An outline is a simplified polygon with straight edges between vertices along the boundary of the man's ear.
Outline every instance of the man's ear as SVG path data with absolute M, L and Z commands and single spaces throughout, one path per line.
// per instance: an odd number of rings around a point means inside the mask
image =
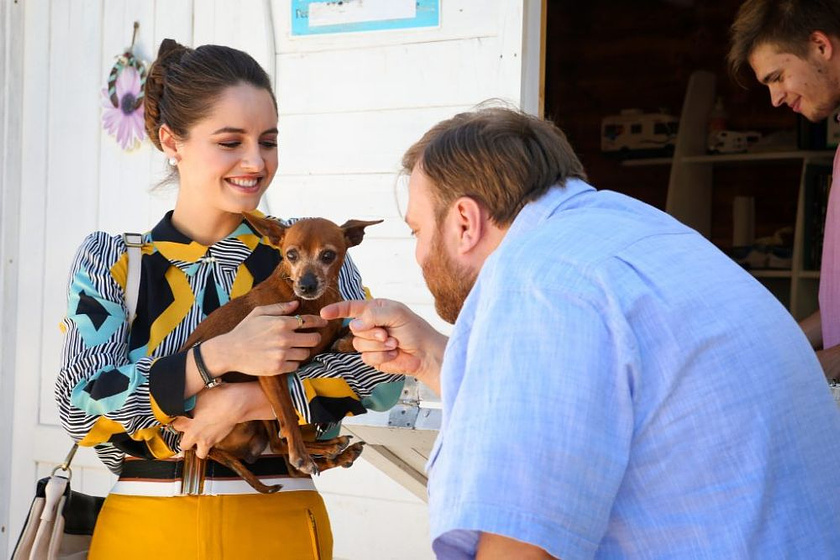
M 458 229 L 457 233 L 458 237 L 456 250 L 461 254 L 466 254 L 473 250 L 481 241 L 487 230 L 487 225 L 486 221 L 489 220 L 489 214 L 483 206 L 474 199 L 469 197 L 460 197 L 454 201 L 451 210 L 454 215 L 455 225 Z
M 811 46 L 818 55 L 820 57 L 826 60 L 830 60 L 833 55 L 834 44 L 828 35 L 821 31 L 813 31 L 809 38 Z
M 158 133 L 161 146 L 167 158 L 178 157 L 178 149 L 176 137 L 168 125 L 164 124 L 159 129 Z

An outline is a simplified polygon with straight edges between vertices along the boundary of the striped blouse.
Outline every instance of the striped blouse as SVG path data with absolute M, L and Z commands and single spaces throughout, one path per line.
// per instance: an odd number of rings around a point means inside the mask
M 245 221 L 226 238 L 207 248 L 183 235 L 171 225 L 171 211 L 150 231 L 143 235 L 140 283 L 136 316 L 129 329 L 125 299 L 128 256 L 123 238 L 98 231 L 85 238 L 74 259 L 69 278 L 67 315 L 62 324 L 65 337 L 55 395 L 64 429 L 83 446 L 94 446 L 100 459 L 112 472 L 119 473 L 125 454 L 152 459 L 169 458 L 180 451 L 177 435 L 164 428 L 177 416 L 185 415 L 194 405 L 194 398 L 184 400 L 186 352 L 177 352 L 197 324 L 212 311 L 267 278 L 281 260 L 280 252 L 268 243 Z M 362 363 L 358 354 L 323 353 L 288 378 L 293 400 L 302 422 L 316 424 L 322 431 L 336 426 L 344 416 L 364 413 L 367 408 L 382 410 L 394 405 L 402 386 L 402 377 L 380 373 Z M 342 297 L 358 299 L 366 297 L 359 274 L 348 255 L 340 272 L 339 287 Z

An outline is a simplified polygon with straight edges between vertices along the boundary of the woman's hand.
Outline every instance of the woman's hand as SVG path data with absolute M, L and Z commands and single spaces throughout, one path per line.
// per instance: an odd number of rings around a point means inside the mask
M 202 355 L 211 374 L 217 377 L 229 371 L 236 371 L 255 376 L 269 376 L 296 371 L 304 360 L 308 359 L 312 348 L 320 342 L 320 334 L 296 330 L 325 327 L 328 322 L 316 315 L 288 316 L 299 304 L 295 301 L 264 306 L 255 308 L 231 331 L 202 343 L 201 347 Z
M 205 458 L 210 448 L 228 435 L 237 423 L 258 419 L 268 419 L 274 417 L 269 404 L 257 382 L 246 382 L 244 383 L 227 383 L 214 388 L 202 391 L 198 394 L 192 418 L 178 417 L 171 423 L 172 427 L 182 433 L 181 448 L 185 450 L 195 447 L 197 457 Z

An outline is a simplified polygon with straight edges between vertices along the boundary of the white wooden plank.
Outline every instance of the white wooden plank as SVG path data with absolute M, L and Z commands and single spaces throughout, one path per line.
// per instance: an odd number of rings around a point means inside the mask
M 43 345 L 40 420 L 44 423 L 58 423 L 57 412 L 53 397 L 53 389 L 61 343 L 60 333 L 57 326 L 63 316 L 66 298 L 66 281 L 70 263 L 80 240 L 96 225 L 98 213 L 98 185 L 95 178 L 99 163 L 99 142 L 100 48 L 102 17 L 101 0 L 67 0 L 54 3 L 51 28 L 50 83 L 49 113 L 50 123 L 46 209 L 44 232 L 51 256 L 45 260 L 43 293 L 44 319 L 40 332 Z
M 60 426 L 41 426 L 38 432 L 38 439 L 32 443 L 29 456 L 36 462 L 44 462 L 61 463 L 71 448 L 72 440 Z M 98 459 L 93 449 L 88 447 L 80 447 L 73 460 L 73 465 L 81 467 L 98 468 L 105 468 Z
M 436 28 L 403 29 L 352 33 L 300 36 L 291 36 L 291 0 L 272 0 L 275 33 L 278 53 L 293 52 L 311 52 L 327 50 L 344 50 L 372 46 L 386 46 L 479 37 L 490 37 L 498 34 L 498 22 L 500 7 L 508 0 L 477 2 L 473 0 L 441 0 L 440 26 Z
M 43 225 L 45 198 L 47 147 L 49 124 L 47 105 L 49 82 L 49 38 L 50 4 L 44 1 L 27 3 L 23 16 L 24 30 L 22 34 L 24 63 L 21 85 L 24 100 L 22 114 L 23 121 L 22 144 L 27 148 L 21 153 L 20 168 L 27 172 L 21 177 L 18 249 L 17 309 L 25 309 L 27 313 L 18 313 L 13 328 L 17 345 L 14 368 L 5 371 L 15 373 L 13 427 L 9 518 L 10 534 L 18 534 L 27 508 L 32 498 L 35 467 L 31 452 L 37 419 L 39 354 L 39 337 L 32 334 L 40 332 L 42 305 L 41 299 L 42 271 L 44 258 Z
M 22 136 L 23 126 L 22 111 L 24 98 L 22 88 L 24 72 L 24 11 L 22 7 L 8 2 L 0 6 L 0 28 L 5 39 L 0 46 L 0 96 L 6 101 L 0 104 L 0 158 L 0 264 L 0 317 L 4 318 L 0 325 L 0 371 L 5 373 L 0 375 L 0 424 L 6 427 L 0 434 L 0 504 L 10 504 L 14 493 L 12 456 L 15 432 L 15 363 L 17 351 L 15 326 L 19 309 L 17 297 L 20 254 L 18 250 L 22 170 L 21 163 L 23 152 Z M 10 550 L 10 511 L 6 506 L 0 509 L 0 552 Z
M 234 3 L 227 0 L 205 0 L 200 3 L 201 8 L 195 11 L 194 46 L 205 44 L 216 44 L 228 46 L 242 50 L 250 54 L 271 74 L 274 63 L 274 35 L 271 24 L 270 4 L 263 0 L 240 0 Z
M 184 45 L 193 45 L 193 16 L 194 4 L 192 0 L 167 0 L 156 3 L 154 22 L 154 38 L 150 50 L 149 61 L 154 60 L 161 42 L 166 38 L 171 38 Z M 146 231 L 152 228 L 161 218 L 165 212 L 173 208 L 177 194 L 177 185 L 159 185 L 168 176 L 168 167 L 163 153 L 154 148 L 149 140 L 149 149 L 152 154 L 149 159 L 149 168 L 145 177 L 147 181 L 147 215 L 144 224 L 139 231 Z
M 212 44 L 216 42 L 216 11 L 219 7 L 219 3 L 214 0 L 200 0 L 200 5 L 196 6 L 193 15 L 193 42 L 190 46 L 195 47 L 204 44 Z
M 366 229 L 366 239 L 389 237 L 406 237 L 410 233 L 404 222 L 397 199 L 396 175 L 392 173 L 340 176 L 288 175 L 277 177 L 265 196 L 270 212 L 280 217 L 321 216 L 340 224 L 351 218 L 368 220 L 381 219 L 386 221 Z
M 490 98 L 509 96 L 512 91 L 507 82 L 510 73 L 520 70 L 520 60 L 512 56 L 500 59 L 504 45 L 499 37 L 489 37 L 365 48 L 348 51 L 337 50 L 283 54 L 278 56 L 278 95 L 284 115 L 314 112 L 337 112 L 460 105 L 471 106 Z M 509 102 L 518 104 L 519 99 L 510 98 Z
M 524 12 L 521 30 L 522 38 L 522 92 L 520 98 L 520 106 L 522 110 L 531 114 L 542 117 L 544 112 L 544 70 L 545 58 L 542 54 L 545 47 L 546 19 L 546 0 L 524 0 Z
M 82 467 L 74 470 L 74 480 L 77 470 L 82 477 L 80 483 L 74 483 L 73 488 L 90 495 L 99 496 L 106 496 L 110 491 L 117 479 L 117 477 L 104 468 L 90 468 Z
M 392 480 L 386 477 L 367 460 L 368 449 L 366 448 L 358 460 L 348 469 L 338 468 L 327 470 L 314 478 L 316 486 L 320 492 L 339 494 L 349 497 L 364 497 L 383 501 L 402 502 L 415 505 L 423 505 L 423 501 Z
M 324 498 L 331 520 L 334 543 L 334 557 L 349 560 L 430 560 L 434 558 L 431 548 L 426 510 L 426 506 L 391 502 L 360 497 L 349 497 L 333 494 L 325 494 Z
M 153 26 L 154 33 L 152 41 L 144 46 L 143 53 L 147 52 L 150 62 L 156 58 L 159 46 L 163 39 L 168 38 L 175 40 L 183 45 L 190 46 L 194 45 L 193 36 L 193 18 L 194 2 L 190 0 L 160 0 L 155 3 Z
M 501 2 L 502 8 L 499 15 L 499 28 L 501 32 L 501 48 L 497 59 L 500 88 L 499 97 L 514 104 L 517 108 L 522 106 L 522 88 L 526 67 L 523 63 L 524 51 L 524 39 L 523 35 L 524 19 L 524 0 Z
M 354 112 L 334 114 L 286 115 L 281 110 L 279 131 L 280 163 L 278 178 L 282 180 L 283 175 L 326 174 L 348 175 L 364 173 L 397 173 L 403 153 L 432 126 L 442 120 L 471 108 L 464 106 L 444 107 L 382 111 Z
M 98 228 L 111 233 L 119 233 L 125 231 L 146 231 L 149 201 L 147 190 L 149 186 L 148 171 L 152 159 L 151 145 L 148 141 L 130 151 L 124 151 L 115 137 L 108 134 L 101 125 L 102 110 L 100 110 L 100 135 Z M 102 31 L 102 54 L 99 78 L 100 85 L 104 90 L 112 66 L 119 55 L 130 45 L 134 22 L 140 23 L 133 53 L 141 60 L 149 61 L 155 49 L 154 40 L 154 3 L 134 1 L 130 2 L 108 3 L 104 4 L 103 21 L 108 22 Z
M 90 468 L 77 466 L 74 462 L 71 466 L 71 486 L 73 490 L 96 496 L 106 496 L 116 480 L 116 477 L 103 468 Z M 30 493 L 33 497 L 37 480 L 50 476 L 55 468 L 60 465 L 62 460 L 54 461 L 38 461 L 35 465 L 31 482 L 28 484 Z
M 424 281 L 419 267 L 414 258 L 414 242 L 409 239 L 372 239 L 352 249 L 352 258 L 362 273 L 365 283 L 370 289 L 375 297 L 397 299 L 408 304 L 421 303 L 430 303 L 432 300 Z

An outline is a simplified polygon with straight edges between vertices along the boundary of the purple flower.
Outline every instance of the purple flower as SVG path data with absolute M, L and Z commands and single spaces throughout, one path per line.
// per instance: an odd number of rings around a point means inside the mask
M 142 103 L 135 109 L 137 99 L 141 94 L 141 82 L 139 72 L 134 68 L 129 66 L 123 68 L 116 80 L 116 94 L 119 101 L 119 107 L 114 107 L 108 94 L 107 88 L 102 89 L 102 102 L 104 108 L 102 118 L 103 126 L 108 133 L 115 136 L 121 147 L 125 150 L 132 149 L 143 140 L 145 135 L 144 122 L 144 108 Z

